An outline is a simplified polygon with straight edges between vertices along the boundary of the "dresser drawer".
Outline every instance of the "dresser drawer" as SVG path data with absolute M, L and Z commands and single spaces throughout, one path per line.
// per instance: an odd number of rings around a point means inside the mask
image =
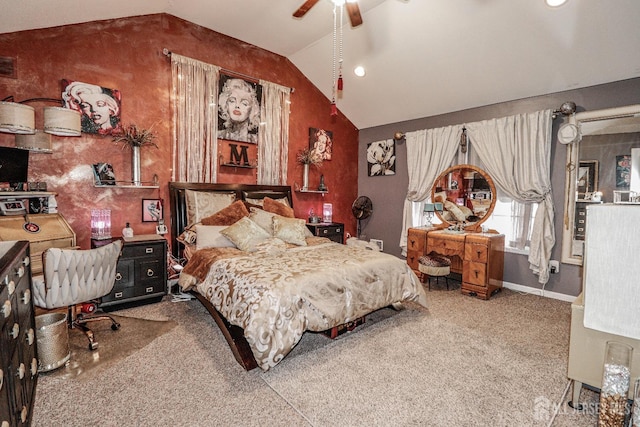
M 433 236 L 431 232 L 427 238 L 427 253 L 436 252 L 442 255 L 460 255 L 464 253 L 465 242 L 464 241 L 464 236 L 452 236 L 448 238 L 439 238 L 439 236 Z
M 482 263 L 486 263 L 488 259 L 488 247 L 485 245 L 472 243 L 468 243 L 465 247 L 464 258 L 465 260 Z
M 124 245 L 122 252 L 122 257 L 127 258 L 150 257 L 163 256 L 161 255 L 164 251 L 164 245 L 161 243 L 150 243 L 148 244 Z
M 407 251 L 415 251 L 420 252 L 421 255 L 424 250 L 426 245 L 426 232 L 421 230 L 409 229 L 408 233 L 407 242 Z
M 407 263 L 410 268 L 415 271 L 419 271 L 419 264 L 418 260 L 422 255 L 423 254 L 422 250 L 418 251 L 419 250 L 408 250 L 407 253 Z
M 463 268 L 463 281 L 476 285 L 482 286 L 486 286 L 487 281 L 486 279 L 487 265 L 484 263 L 470 261 L 464 263 Z

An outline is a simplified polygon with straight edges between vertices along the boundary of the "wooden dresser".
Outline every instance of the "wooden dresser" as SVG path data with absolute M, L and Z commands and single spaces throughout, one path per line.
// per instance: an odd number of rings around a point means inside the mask
M 451 261 L 451 271 L 462 276 L 461 290 L 463 294 L 475 296 L 485 300 L 502 288 L 504 265 L 504 234 L 466 232 L 462 233 L 451 233 L 445 230 L 426 227 L 420 228 L 410 228 L 408 232 L 407 249 L 407 263 L 418 276 L 423 277 L 418 267 L 419 258 L 423 255 L 435 253 L 449 257 Z

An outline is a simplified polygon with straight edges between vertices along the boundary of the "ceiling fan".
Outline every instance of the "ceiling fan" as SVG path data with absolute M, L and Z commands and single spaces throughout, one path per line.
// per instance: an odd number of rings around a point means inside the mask
M 362 24 L 362 19 L 357 1 L 358 0 L 332 0 L 333 2 L 338 4 L 343 3 L 345 4 L 346 8 L 352 27 L 356 27 Z M 303 17 L 319 0 L 306 0 L 293 14 L 294 17 L 299 18 Z

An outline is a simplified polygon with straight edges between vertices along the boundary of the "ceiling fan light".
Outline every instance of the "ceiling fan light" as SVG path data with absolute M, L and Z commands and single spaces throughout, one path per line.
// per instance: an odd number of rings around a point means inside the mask
M 363 77 L 366 75 L 366 71 L 364 67 L 362 66 L 356 66 L 354 69 L 354 74 L 359 77 Z
M 550 7 L 558 7 L 563 5 L 568 0 L 545 0 L 546 4 Z

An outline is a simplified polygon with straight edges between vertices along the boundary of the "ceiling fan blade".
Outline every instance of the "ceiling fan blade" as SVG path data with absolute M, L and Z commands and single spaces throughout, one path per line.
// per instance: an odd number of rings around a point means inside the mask
M 300 18 L 306 14 L 319 0 L 307 0 L 303 5 L 293 13 L 293 17 Z
M 357 27 L 363 23 L 358 4 L 355 2 L 351 2 L 347 1 L 345 4 L 350 21 L 352 27 Z

